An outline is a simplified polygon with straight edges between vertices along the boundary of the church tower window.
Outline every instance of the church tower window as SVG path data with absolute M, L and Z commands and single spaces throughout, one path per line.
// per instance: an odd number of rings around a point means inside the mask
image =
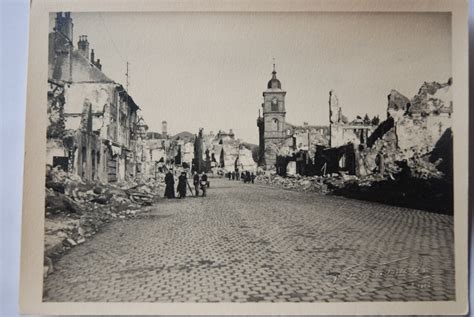
M 278 119 L 274 118 L 272 121 L 273 126 L 273 130 L 275 131 L 279 131 L 280 129 L 280 124 Z
M 276 97 L 272 99 L 271 104 L 271 111 L 278 111 L 278 100 Z

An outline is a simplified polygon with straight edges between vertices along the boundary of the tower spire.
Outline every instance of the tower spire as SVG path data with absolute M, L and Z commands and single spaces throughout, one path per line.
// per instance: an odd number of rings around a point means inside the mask
M 272 73 L 276 74 L 275 59 L 273 56 L 273 72 Z

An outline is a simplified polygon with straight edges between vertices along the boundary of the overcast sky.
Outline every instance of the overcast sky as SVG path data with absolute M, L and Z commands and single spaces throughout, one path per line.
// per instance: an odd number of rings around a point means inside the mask
M 271 77 L 272 59 L 276 60 L 277 75 L 287 93 L 286 100 L 287 122 L 299 125 L 304 123 L 328 125 L 328 94 L 331 89 L 335 90 L 345 115 L 351 120 L 358 114 L 379 115 L 385 119 L 387 96 L 391 89 L 396 89 L 411 99 L 424 81 L 446 82 L 451 75 L 451 14 L 432 13 L 146 13 L 72 13 L 75 44 L 79 35 L 87 35 L 96 57 L 101 59 L 104 73 L 114 80 L 125 85 L 125 62 L 130 61 L 130 93 L 142 110 L 142 114 L 152 131 L 161 131 L 161 120 L 168 120 L 168 131 L 173 134 L 183 131 L 197 133 L 198 127 L 204 127 L 206 132 L 233 129 L 238 137 L 252 143 L 258 143 L 256 119 L 262 100 L 262 93 Z M 51 30 L 55 18 L 50 23 Z

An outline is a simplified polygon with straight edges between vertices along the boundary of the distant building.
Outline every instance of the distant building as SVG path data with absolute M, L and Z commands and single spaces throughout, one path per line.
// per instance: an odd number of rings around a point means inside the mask
M 163 138 L 167 138 L 168 137 L 167 126 L 167 121 L 162 121 L 162 134 Z
M 283 90 L 280 80 L 276 77 L 275 63 L 273 67 L 272 77 L 267 84 L 267 88 L 263 93 L 264 101 L 262 105 L 262 116 L 259 114 L 257 121 L 257 125 L 259 129 L 259 147 L 258 164 L 268 169 L 274 169 L 278 155 L 288 155 L 293 152 L 301 150 L 305 150 L 314 153 L 317 145 L 326 145 L 328 142 L 328 127 L 310 125 L 306 123 L 300 127 L 286 122 L 286 108 L 285 101 L 286 91 Z
M 144 150 L 144 173 L 149 177 L 156 177 L 160 173 L 166 172 L 169 169 L 174 167 L 185 168 L 190 168 L 192 165 L 195 152 L 195 137 L 192 133 L 185 131 L 179 133 L 175 135 L 170 135 L 167 130 L 167 122 L 162 120 L 162 133 L 150 131 L 146 133 L 146 136 Z
M 195 154 L 193 161 L 193 169 L 200 172 L 225 173 L 235 171 L 245 171 L 256 172 L 257 165 L 253 158 L 251 149 L 242 143 L 240 139 L 236 138 L 232 128 L 227 132 L 220 130 L 215 135 L 212 131 L 208 134 L 204 134 L 201 128 L 194 142 Z

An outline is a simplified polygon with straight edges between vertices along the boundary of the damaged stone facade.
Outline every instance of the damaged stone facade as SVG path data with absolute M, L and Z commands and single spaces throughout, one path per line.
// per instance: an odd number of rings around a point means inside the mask
M 316 126 L 305 123 L 301 126 L 296 126 L 286 122 L 286 108 L 285 101 L 286 91 L 282 90 L 281 82 L 276 77 L 277 72 L 274 65 L 272 77 L 268 83 L 267 88 L 263 93 L 264 101 L 262 105 L 262 115 L 258 114 L 257 125 L 259 129 L 259 145 L 258 164 L 268 170 L 275 169 L 275 165 L 277 161 L 277 156 L 288 155 L 304 150 L 313 153 L 316 145 L 327 145 L 329 140 L 329 130 L 327 126 Z
M 285 152 L 285 146 L 274 147 L 274 151 L 278 152 L 276 165 L 277 173 L 282 176 L 291 175 L 327 175 L 342 173 L 361 177 L 372 175 L 387 176 L 391 177 L 405 169 L 409 169 L 414 176 L 425 178 L 452 177 L 452 134 L 451 130 L 452 122 L 451 116 L 453 108 L 451 92 L 452 80 L 450 79 L 445 83 L 424 83 L 412 100 L 393 89 L 388 96 L 387 119 L 379 123 L 378 116 L 371 119 L 358 117 L 350 122 L 343 114 L 334 90 L 329 92 L 330 119 L 329 146 L 312 144 L 309 152 L 306 147 L 300 147 L 300 151 L 290 151 L 289 141 Z
M 167 121 L 163 121 L 162 133 L 154 132 L 145 132 L 143 152 L 143 174 L 147 177 L 155 177 L 161 173 L 172 168 L 201 172 L 216 174 L 220 174 L 235 170 L 256 172 L 257 165 L 253 158 L 252 152 L 248 145 L 243 143 L 240 139 L 236 139 L 232 129 L 228 132 L 220 131 L 215 135 L 212 131 L 206 135 L 201 128 L 196 135 L 189 132 L 181 132 L 173 136 L 167 133 Z
M 284 185 L 289 188 L 308 190 L 418 209 L 433 211 L 438 213 L 453 214 L 453 148 L 452 119 L 453 105 L 451 92 L 452 86 L 452 78 L 445 83 L 425 82 L 414 97 L 410 99 L 395 90 L 391 90 L 388 96 L 387 118 L 379 123 L 377 117 L 371 120 L 367 116 L 363 119 L 359 117 L 351 123 L 343 116 L 340 107 L 332 107 L 330 116 L 331 124 L 340 127 L 350 127 L 355 122 L 374 126 L 368 137 L 364 136 L 364 142 L 358 138 L 345 140 L 342 145 L 331 147 L 317 145 L 314 159 L 302 151 L 288 155 L 277 156 L 276 173 L 266 173 L 256 178 L 259 182 Z M 338 105 L 333 91 L 330 95 L 330 105 Z
M 367 142 L 369 135 L 375 130 L 376 126 L 373 125 L 371 120 L 364 120 L 359 117 L 354 120 L 349 122 L 346 116 L 344 116 L 336 94 L 334 90 L 331 90 L 329 94 L 330 131 L 329 146 L 332 147 L 337 147 L 346 145 L 350 143 L 355 145 L 364 144 Z
M 57 13 L 54 30 L 49 35 L 48 113 L 49 123 L 47 130 L 47 165 L 60 166 L 66 171 L 76 174 L 86 181 L 114 182 L 134 178 L 140 161 L 136 148 L 139 144 L 137 136 L 137 112 L 139 108 L 123 87 L 106 76 L 102 71 L 100 60 L 95 60 L 93 49 L 89 55 L 89 44 L 86 36 L 80 36 L 76 49 L 73 43 L 73 25 L 70 13 Z
M 162 132 L 147 131 L 143 140 L 143 167 L 142 171 L 144 176 L 153 178 L 169 169 L 177 167 L 187 169 L 191 167 L 194 157 L 194 142 L 195 136 L 189 132 L 182 132 L 173 136 L 168 134 L 167 129 L 167 121 L 162 121 Z
M 451 116 L 453 111 L 452 94 L 452 78 L 445 83 L 425 82 L 421 87 L 418 93 L 411 100 L 404 96 L 396 90 L 392 90 L 388 96 L 387 119 L 379 125 L 369 140 L 367 149 L 361 150 L 361 159 L 366 167 L 359 170 L 362 175 L 371 173 L 375 170 L 384 173 L 396 173 L 401 170 L 400 161 L 415 173 L 424 170 L 424 177 L 434 177 L 441 176 L 440 172 L 449 177 L 452 176 L 452 120 Z M 438 154 L 442 148 L 443 155 Z
M 235 137 L 234 133 L 231 128 L 228 133 L 221 130 L 215 135 L 212 131 L 208 134 L 203 134 L 202 129 L 196 137 L 197 143 L 203 149 L 195 154 L 195 164 L 199 172 L 199 166 L 202 171 L 216 173 L 226 173 L 236 171 L 240 172 L 245 171 L 256 172 L 257 168 L 257 164 L 253 158 L 251 149 L 239 139 Z

